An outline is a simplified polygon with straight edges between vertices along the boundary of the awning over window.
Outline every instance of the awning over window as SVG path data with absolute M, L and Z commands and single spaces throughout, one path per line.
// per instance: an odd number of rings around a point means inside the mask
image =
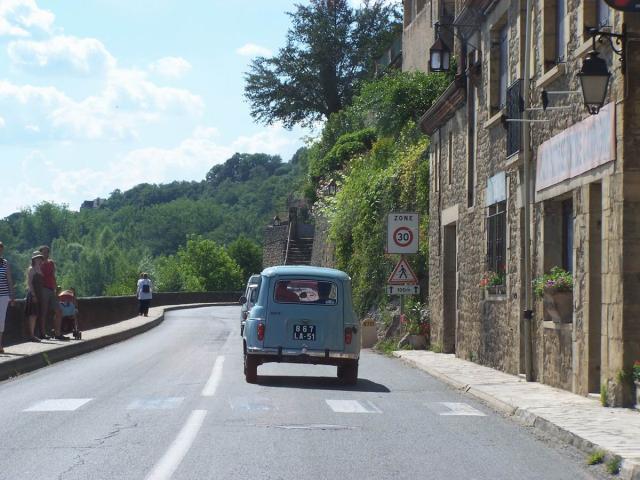
M 506 176 L 504 171 L 502 171 L 489 178 L 487 184 L 486 207 L 506 200 Z

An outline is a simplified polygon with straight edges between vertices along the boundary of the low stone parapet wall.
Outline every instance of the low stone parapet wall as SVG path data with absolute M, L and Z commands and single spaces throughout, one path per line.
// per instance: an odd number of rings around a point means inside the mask
M 136 316 L 138 312 L 138 301 L 135 296 L 122 296 L 118 297 L 91 297 L 78 299 L 79 319 L 79 327 L 81 331 L 89 330 L 113 324 Z M 243 292 L 167 292 L 165 293 L 155 293 L 151 302 L 151 306 L 157 306 L 210 303 L 236 303 Z M 24 300 L 18 300 L 14 306 L 8 308 L 3 344 L 10 345 L 23 342 L 27 338 L 26 331 L 26 319 L 24 313 Z

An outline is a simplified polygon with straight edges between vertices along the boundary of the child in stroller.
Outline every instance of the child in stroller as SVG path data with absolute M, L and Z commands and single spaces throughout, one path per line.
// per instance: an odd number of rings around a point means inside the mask
M 79 327 L 77 302 L 74 289 L 70 287 L 70 289 L 58 292 L 58 299 L 61 311 L 62 311 L 61 332 L 63 335 L 67 333 L 73 332 L 73 337 L 79 340 L 82 336 Z

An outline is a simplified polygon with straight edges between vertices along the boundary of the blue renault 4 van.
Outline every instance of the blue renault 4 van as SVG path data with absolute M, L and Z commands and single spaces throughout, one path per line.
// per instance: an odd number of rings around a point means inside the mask
M 283 362 L 333 365 L 337 366 L 337 377 L 349 385 L 357 382 L 361 340 L 359 323 L 353 309 L 350 277 L 346 273 L 333 269 L 304 266 L 278 266 L 267 268 L 262 272 L 256 301 L 248 315 L 243 333 L 244 367 L 246 381 L 254 384 L 257 380 L 257 366 L 269 362 Z

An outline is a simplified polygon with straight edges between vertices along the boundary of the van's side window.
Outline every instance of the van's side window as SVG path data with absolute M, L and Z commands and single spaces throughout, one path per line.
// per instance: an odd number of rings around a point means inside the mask
M 274 298 L 276 302 L 281 303 L 319 304 L 326 305 L 333 305 L 337 304 L 337 284 L 327 281 L 320 281 L 304 279 L 294 280 L 281 280 L 276 283 Z

